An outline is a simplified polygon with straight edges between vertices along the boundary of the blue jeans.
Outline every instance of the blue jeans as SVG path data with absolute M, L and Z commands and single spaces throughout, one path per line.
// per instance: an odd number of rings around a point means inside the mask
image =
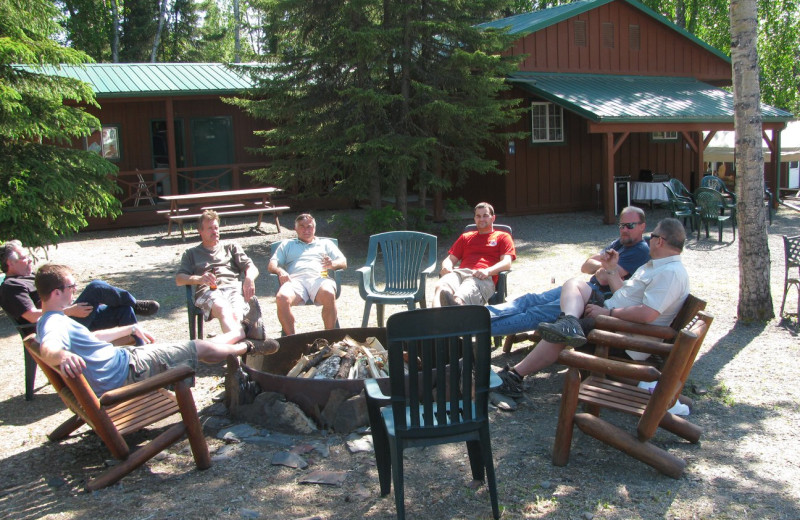
M 562 288 L 557 287 L 542 293 L 537 294 L 529 293 L 503 304 L 487 306 L 491 317 L 491 332 L 493 336 L 501 336 L 535 330 L 541 322 L 554 322 L 561 312 L 560 299 Z
M 90 282 L 75 301 L 75 303 L 86 303 L 93 306 L 93 310 L 87 317 L 73 319 L 93 331 L 138 323 L 133 308 L 137 300 L 128 292 L 110 285 L 102 281 L 97 280 Z

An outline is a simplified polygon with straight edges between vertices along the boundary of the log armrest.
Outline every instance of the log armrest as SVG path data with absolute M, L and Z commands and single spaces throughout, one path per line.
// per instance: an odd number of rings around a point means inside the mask
M 668 356 L 672 348 L 672 344 L 639 337 L 633 337 L 618 333 L 595 329 L 589 333 L 586 340 L 598 346 L 611 347 L 628 350 L 634 350 L 640 352 L 664 356 Z
M 662 373 L 654 367 L 646 365 L 641 365 L 626 363 L 566 349 L 559 354 L 558 361 L 561 364 L 578 369 L 590 371 L 594 373 L 601 373 L 618 377 L 643 381 L 657 381 Z
M 104 393 L 99 399 L 101 405 L 106 406 L 111 406 L 151 392 L 155 390 L 181 381 L 194 375 L 195 371 L 190 366 L 180 366 L 133 384 L 124 386 Z
M 623 332 L 644 335 L 665 340 L 672 340 L 677 336 L 677 332 L 673 328 L 666 326 L 660 326 L 648 324 L 636 323 L 605 315 L 600 315 L 595 320 L 595 327 L 602 330 L 616 332 Z

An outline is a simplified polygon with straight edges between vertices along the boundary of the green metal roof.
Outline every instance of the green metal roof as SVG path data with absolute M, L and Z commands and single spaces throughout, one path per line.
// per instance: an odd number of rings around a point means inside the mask
M 519 72 L 508 77 L 509 82 L 595 122 L 650 123 L 697 123 L 734 122 L 734 101 L 732 93 L 692 78 L 674 77 L 545 73 Z M 762 119 L 766 122 L 783 122 L 795 119 L 791 113 L 762 103 Z
M 22 67 L 30 71 L 78 79 L 91 85 L 97 98 L 126 97 L 149 97 L 232 94 L 252 87 L 250 80 L 232 71 L 223 64 L 217 63 L 118 63 L 116 64 L 88 64 L 81 66 L 69 65 L 36 67 L 28 65 Z
M 639 10 L 679 33 L 705 49 L 730 63 L 730 57 L 722 51 L 708 44 L 694 35 L 670 21 L 670 20 L 637 1 L 633 0 L 580 0 L 571 3 L 541 10 L 517 15 L 476 25 L 480 28 L 508 29 L 510 34 L 522 36 L 536 32 L 542 29 L 614 1 L 624 2 Z

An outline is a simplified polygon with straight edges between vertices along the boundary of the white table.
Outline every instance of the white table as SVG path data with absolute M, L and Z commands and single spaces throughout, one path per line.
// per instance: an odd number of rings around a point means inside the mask
M 666 188 L 662 182 L 631 182 L 632 190 L 631 198 L 635 201 L 647 201 L 652 202 L 656 201 L 661 202 L 667 202 L 668 200 Z

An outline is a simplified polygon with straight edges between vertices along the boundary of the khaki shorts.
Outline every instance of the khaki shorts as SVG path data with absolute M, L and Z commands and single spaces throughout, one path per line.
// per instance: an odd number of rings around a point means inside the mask
M 450 291 L 462 300 L 467 304 L 472 305 L 485 305 L 495 292 L 495 286 L 491 277 L 486 279 L 477 279 L 472 276 L 473 271 L 469 269 L 457 269 L 441 277 L 439 281 L 439 287 Z
M 173 368 L 184 365 L 196 370 L 198 363 L 197 351 L 194 340 L 183 343 L 173 344 L 151 344 L 139 346 L 129 346 L 123 347 L 130 353 L 129 370 L 126 385 L 138 382 Z
M 244 317 L 247 313 L 249 309 L 249 305 L 244 301 L 241 288 L 236 286 L 221 287 L 215 290 L 209 290 L 195 300 L 195 305 L 202 310 L 205 320 L 208 321 L 212 319 L 211 315 L 211 311 L 214 304 L 219 304 L 221 307 L 230 306 L 237 316 Z

